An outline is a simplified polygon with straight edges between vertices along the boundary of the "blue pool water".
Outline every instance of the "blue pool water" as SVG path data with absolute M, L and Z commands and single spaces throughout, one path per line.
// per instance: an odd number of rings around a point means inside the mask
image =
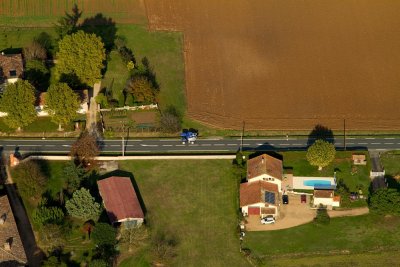
M 331 186 L 331 181 L 325 180 L 304 180 L 303 183 L 304 186 L 321 187 Z

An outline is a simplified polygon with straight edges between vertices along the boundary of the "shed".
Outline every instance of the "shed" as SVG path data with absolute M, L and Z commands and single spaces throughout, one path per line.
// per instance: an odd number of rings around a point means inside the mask
M 367 164 L 366 160 L 366 156 L 363 154 L 353 154 L 352 156 L 353 164 L 356 165 L 365 165 Z
M 97 182 L 100 194 L 103 200 L 103 203 L 111 223 L 114 224 L 119 223 L 123 223 L 130 226 L 137 226 L 142 224 L 144 220 L 144 214 L 135 190 L 129 177 L 121 177 L 114 176 L 101 180 Z

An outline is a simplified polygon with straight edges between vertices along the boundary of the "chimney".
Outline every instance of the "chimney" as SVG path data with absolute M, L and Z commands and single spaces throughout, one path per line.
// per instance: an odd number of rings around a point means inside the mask
M 264 164 L 264 156 L 262 156 L 262 164 Z
M 6 214 L 5 212 L 3 215 L 2 213 L 2 216 L 0 218 L 0 225 L 3 225 L 5 223 L 7 215 Z

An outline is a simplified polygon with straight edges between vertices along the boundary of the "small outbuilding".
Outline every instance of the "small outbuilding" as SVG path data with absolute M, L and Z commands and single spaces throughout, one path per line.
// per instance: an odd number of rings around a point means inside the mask
M 113 225 L 121 223 L 128 227 L 133 227 L 141 225 L 144 220 L 144 214 L 135 190 L 129 177 L 121 177 L 114 176 L 97 181 L 99 192 L 103 200 L 103 203 L 110 221 Z
M 367 164 L 366 157 L 364 154 L 353 154 L 352 156 L 353 164 L 356 165 L 365 165 Z

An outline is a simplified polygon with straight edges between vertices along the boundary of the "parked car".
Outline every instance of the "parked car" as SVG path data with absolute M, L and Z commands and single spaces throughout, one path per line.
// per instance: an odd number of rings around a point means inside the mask
M 289 199 L 288 195 L 282 195 L 282 203 L 284 204 L 288 204 L 289 203 Z
M 269 216 L 261 219 L 261 224 L 274 224 L 275 222 L 275 221 L 274 217 Z
M 307 202 L 306 199 L 307 199 L 306 195 L 302 194 L 304 195 L 301 195 L 301 203 L 306 203 Z

